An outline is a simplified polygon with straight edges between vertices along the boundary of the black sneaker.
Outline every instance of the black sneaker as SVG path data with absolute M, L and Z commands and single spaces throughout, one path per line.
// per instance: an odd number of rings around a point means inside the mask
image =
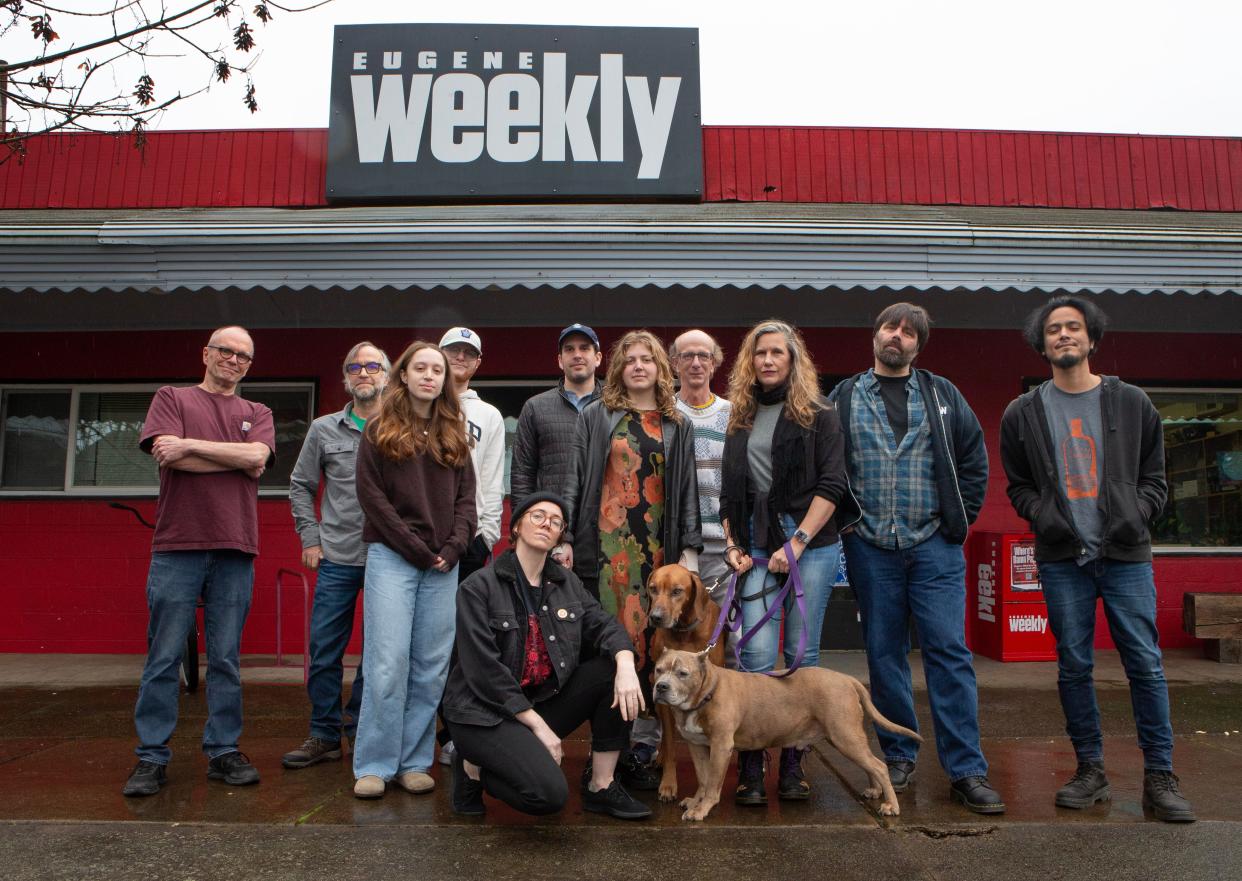
M 142 797 L 156 794 L 167 782 L 165 765 L 141 759 L 132 770 L 122 790 L 123 795 L 127 797 Z
M 289 769 L 301 769 L 325 761 L 340 760 L 342 756 L 341 742 L 325 740 L 311 735 L 297 748 L 285 754 L 282 758 L 282 766 Z
M 607 788 L 595 791 L 586 786 L 582 790 L 582 801 L 584 810 L 599 813 L 606 813 L 618 819 L 643 819 L 651 816 L 651 809 L 628 793 L 618 780 L 614 778 Z
M 653 791 L 659 788 L 661 776 L 651 765 L 643 762 L 640 756 L 635 754 L 633 750 L 625 750 L 619 757 L 616 772 L 624 786 L 635 791 Z
M 1180 792 L 1178 777 L 1170 771 L 1145 770 L 1144 774 L 1142 804 L 1143 808 L 1152 812 L 1157 819 L 1166 822 L 1194 822 L 1196 819 L 1190 804 Z
M 229 785 L 236 786 L 255 784 L 259 782 L 259 773 L 244 754 L 239 751 L 235 750 L 216 757 L 210 760 L 207 773 L 208 779 L 220 780 Z
M 891 760 L 886 762 L 890 782 L 895 792 L 905 791 L 914 778 L 915 770 L 915 762 L 907 760 Z
M 951 783 L 950 795 L 952 800 L 960 802 L 971 811 L 981 814 L 998 814 L 1006 812 L 1005 805 L 999 794 L 991 785 L 986 776 L 970 776 Z
M 804 756 L 810 749 L 800 750 L 796 748 L 786 747 L 781 750 L 779 762 L 778 797 L 783 800 L 805 800 L 810 798 L 811 789 L 805 778 L 802 763 Z
M 767 801 L 764 776 L 767 756 L 764 750 L 747 750 L 738 752 L 738 782 L 735 794 L 735 804 L 751 806 L 766 805 Z
M 1100 801 L 1105 801 L 1111 798 L 1110 786 L 1104 772 L 1103 762 L 1079 762 L 1075 773 L 1071 779 L 1056 792 L 1055 803 L 1058 807 L 1077 809 L 1085 809 Z
M 466 774 L 463 764 L 464 760 L 458 751 L 453 750 L 451 755 L 452 773 L 451 806 L 454 813 L 465 816 L 482 816 L 486 813 L 483 798 L 483 786 L 481 781 L 473 780 Z

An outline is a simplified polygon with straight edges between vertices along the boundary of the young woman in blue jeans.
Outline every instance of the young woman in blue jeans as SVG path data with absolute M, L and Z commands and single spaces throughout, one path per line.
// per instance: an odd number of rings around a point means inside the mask
M 475 478 L 460 404 L 452 384 L 445 381 L 449 365 L 442 351 L 432 343 L 414 342 L 393 365 L 379 415 L 369 420 L 359 447 L 356 474 L 357 497 L 365 519 L 362 537 L 367 546 L 364 592 L 364 625 L 367 636 L 362 705 L 354 748 L 355 796 L 378 799 L 391 779 L 409 792 L 424 793 L 435 788 L 429 773 L 433 760 L 436 711 L 445 683 L 453 643 L 458 562 L 476 531 Z
M 792 590 L 782 606 L 744 646 L 741 661 L 744 671 L 765 672 L 775 668 L 781 624 L 785 620 L 783 654 L 786 667 L 793 665 L 799 641 L 805 637 L 804 666 L 817 666 L 823 619 L 839 566 L 841 546 L 834 517 L 840 497 L 847 491 L 843 437 L 836 410 L 822 398 L 813 361 L 798 331 L 786 322 L 772 320 L 760 323 L 747 332 L 730 376 L 729 397 L 733 404 L 724 451 L 721 508 L 727 543 L 726 561 L 738 575 L 744 633 L 759 624 L 779 589 L 779 581 L 796 561 L 805 592 L 806 619 L 801 618 Z M 738 804 L 765 805 L 764 751 L 739 751 Z M 802 769 L 803 751 L 792 746 L 781 749 L 778 794 L 783 799 L 804 800 L 811 794 Z M 788 560 L 784 544 L 791 546 L 795 561 Z

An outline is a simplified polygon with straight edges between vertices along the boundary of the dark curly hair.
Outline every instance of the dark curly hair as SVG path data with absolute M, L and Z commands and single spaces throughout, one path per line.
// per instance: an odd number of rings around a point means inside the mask
M 1108 319 L 1103 310 L 1090 300 L 1075 296 L 1064 295 L 1053 298 L 1031 312 L 1024 321 L 1023 336 L 1028 343 L 1040 357 L 1047 358 L 1044 343 L 1044 329 L 1049 315 L 1058 308 L 1069 307 L 1078 311 L 1083 315 L 1091 347 L 1089 355 L 1094 353 L 1105 332 Z

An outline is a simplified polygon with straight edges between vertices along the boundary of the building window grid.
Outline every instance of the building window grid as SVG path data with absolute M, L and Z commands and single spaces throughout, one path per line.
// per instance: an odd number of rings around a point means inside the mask
M 67 394 L 70 398 L 65 443 L 65 457 L 61 487 L 32 488 L 0 484 L 0 496 L 47 497 L 151 496 L 158 493 L 158 481 L 147 484 L 80 486 L 75 478 L 79 452 L 77 448 L 80 430 L 81 399 L 83 395 L 94 395 L 148 393 L 152 396 L 163 385 L 190 386 L 193 382 L 179 383 L 157 382 L 153 383 L 92 383 L 0 384 L 0 399 L 7 405 L 11 393 Z M 240 388 L 241 396 L 255 401 L 265 393 L 295 392 L 304 395 L 305 405 L 300 434 L 295 441 L 299 449 L 315 413 L 315 383 L 307 381 L 253 381 Z M 260 486 L 259 494 L 264 497 L 287 496 L 289 487 L 286 483 L 279 486 Z M 4 462 L 8 415 L 7 406 L 4 415 L 6 426 L 0 426 L 0 462 Z M 293 462 L 287 454 L 277 459 L 291 471 Z M 281 446 L 280 429 L 277 425 L 277 446 Z

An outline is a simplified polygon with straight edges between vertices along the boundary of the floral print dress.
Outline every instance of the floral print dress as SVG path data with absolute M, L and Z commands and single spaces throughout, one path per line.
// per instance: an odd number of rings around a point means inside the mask
M 663 533 L 665 461 L 660 411 L 628 411 L 619 421 L 612 435 L 601 496 L 599 523 L 601 547 L 600 600 L 605 609 L 617 615 L 636 647 L 636 667 L 641 671 L 646 664 L 647 613 L 644 587 L 652 571 L 664 564 Z

